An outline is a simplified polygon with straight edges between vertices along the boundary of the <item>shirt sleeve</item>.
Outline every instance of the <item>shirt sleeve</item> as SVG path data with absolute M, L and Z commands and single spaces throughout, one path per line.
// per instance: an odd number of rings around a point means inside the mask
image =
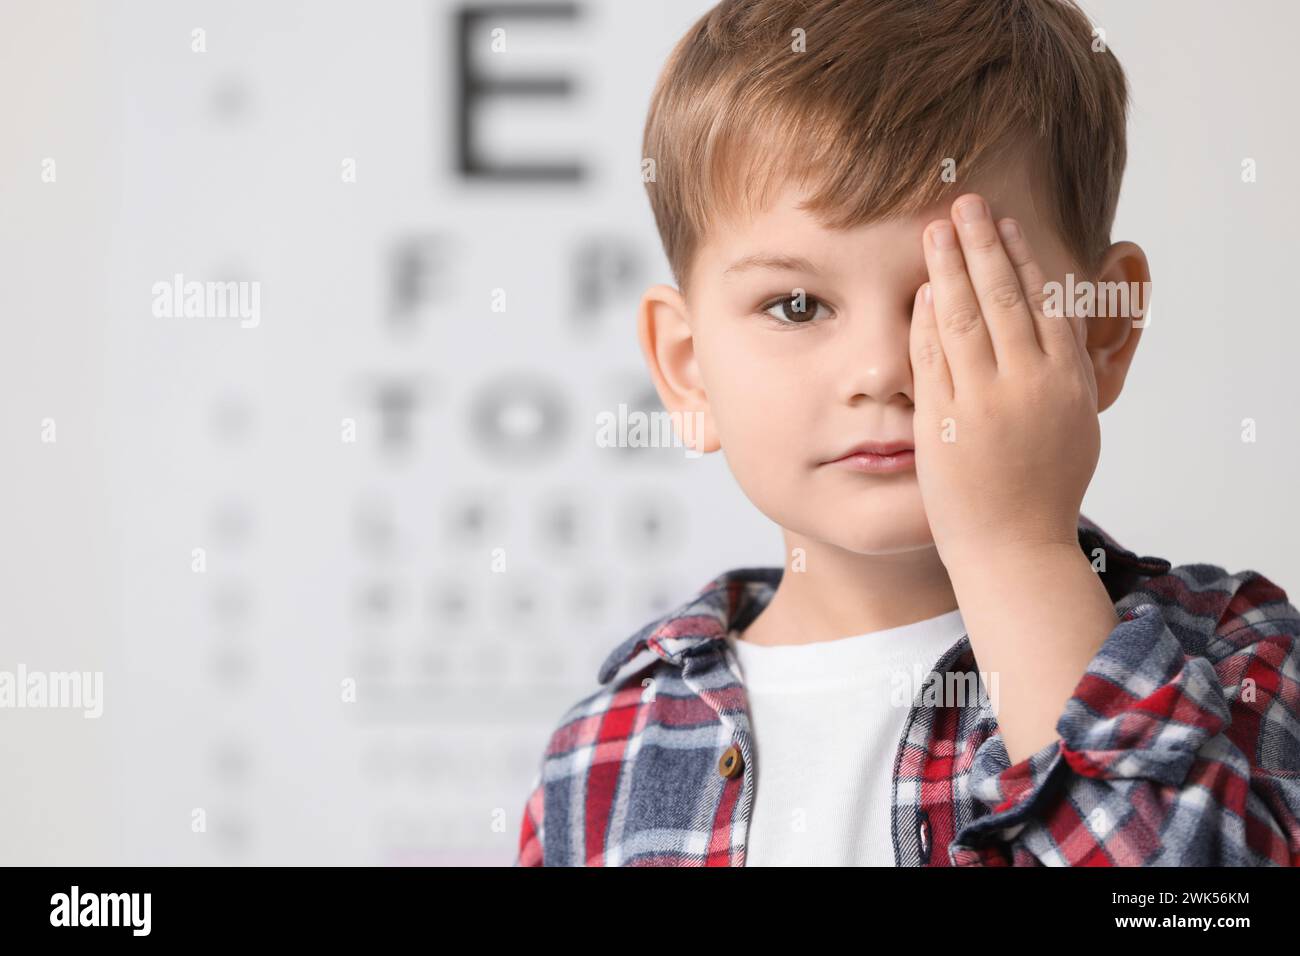
M 525 805 L 520 831 L 518 850 L 513 866 L 544 866 L 544 834 L 543 830 L 544 812 L 544 784 L 540 771 L 530 787 L 530 795 Z
M 1279 587 L 1251 571 L 1232 576 L 1208 565 L 1191 566 L 1200 579 L 1169 607 L 1146 600 L 1128 608 L 1086 669 L 1057 724 L 1058 739 L 1011 767 L 1000 733 L 985 739 L 973 756 L 971 790 L 990 812 L 962 829 L 948 849 L 951 862 L 959 866 L 1109 865 L 1128 866 L 1300 866 L 1300 616 Z M 1189 623 L 1204 610 L 1206 594 L 1215 597 L 1217 626 L 1197 632 Z M 1170 625 L 1191 636 L 1179 641 Z

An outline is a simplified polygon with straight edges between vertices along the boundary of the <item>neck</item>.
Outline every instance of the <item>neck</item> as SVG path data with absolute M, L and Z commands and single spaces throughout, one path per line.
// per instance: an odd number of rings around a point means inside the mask
M 771 601 L 745 631 L 744 638 L 756 644 L 800 644 L 831 640 L 901 626 L 956 610 L 958 606 L 949 576 L 933 546 L 898 553 L 862 555 L 785 531 L 786 569 Z M 799 561 L 792 558 L 798 548 L 803 550 Z

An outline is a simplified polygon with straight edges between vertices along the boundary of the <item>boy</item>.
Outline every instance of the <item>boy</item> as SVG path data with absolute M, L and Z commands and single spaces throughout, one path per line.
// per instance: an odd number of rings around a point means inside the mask
M 1300 863 L 1300 616 L 1281 589 L 1257 573 L 1170 562 L 1128 551 L 1078 511 L 1100 454 L 1098 415 L 1118 398 L 1142 331 L 1146 295 L 1052 301 L 1055 289 L 1146 290 L 1151 276 L 1141 248 L 1109 239 L 1125 161 L 1126 78 L 1081 11 L 1065 0 L 747 0 L 723 0 L 675 48 L 655 91 L 644 135 L 651 205 L 678 288 L 654 286 L 642 297 L 638 337 L 665 408 L 697 417 L 700 451 L 722 450 L 746 496 L 784 531 L 787 567 L 732 569 L 615 648 L 598 673 L 602 687 L 564 714 L 548 745 L 521 827 L 518 865 L 1295 865 Z M 615 672 L 647 648 L 655 659 L 616 681 Z

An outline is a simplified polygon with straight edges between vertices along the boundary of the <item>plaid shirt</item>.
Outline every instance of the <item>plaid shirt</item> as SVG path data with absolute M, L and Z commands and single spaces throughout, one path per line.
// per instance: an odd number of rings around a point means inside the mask
M 1300 615 L 1281 589 L 1253 570 L 1232 574 L 1209 564 L 1179 565 L 1127 551 L 1081 514 L 1078 538 L 1114 601 L 1119 623 L 1088 665 L 1056 725 L 1059 739 L 1011 767 L 987 693 L 964 705 L 942 706 L 915 696 L 894 761 L 891 821 L 895 863 L 908 866 L 1164 865 L 1300 865 Z M 607 657 L 597 675 L 602 688 L 567 710 L 551 736 L 524 810 L 516 866 L 595 865 L 743 866 L 755 781 L 754 748 L 743 681 L 725 636 L 730 628 L 744 629 L 770 599 L 783 573 L 782 567 L 732 569 L 709 583 L 690 601 L 626 639 Z M 979 670 L 964 635 L 932 669 L 949 687 Z M 655 659 L 612 684 L 623 665 L 647 648 Z

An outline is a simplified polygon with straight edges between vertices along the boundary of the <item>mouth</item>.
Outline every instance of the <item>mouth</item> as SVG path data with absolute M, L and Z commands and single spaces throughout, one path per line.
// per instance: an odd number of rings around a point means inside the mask
M 823 464 L 860 472 L 875 474 L 889 474 L 914 470 L 914 448 L 909 442 L 865 442 L 856 446 L 837 458 L 828 461 Z

